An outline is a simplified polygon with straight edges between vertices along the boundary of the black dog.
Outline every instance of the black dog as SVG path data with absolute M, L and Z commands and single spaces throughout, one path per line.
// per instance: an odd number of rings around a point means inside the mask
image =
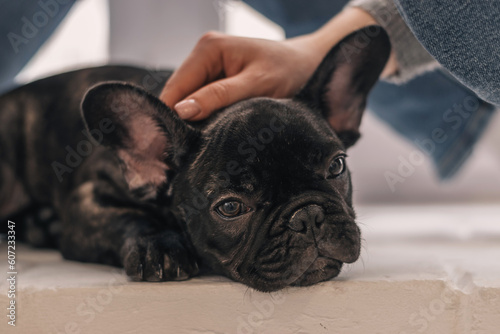
M 34 245 L 56 245 L 67 259 L 123 266 L 132 279 L 149 281 L 180 280 L 196 275 L 200 269 L 224 275 L 262 291 L 272 291 L 291 285 L 309 285 L 338 276 L 343 263 L 356 262 L 360 252 L 360 234 L 352 207 L 350 175 L 345 163 L 345 149 L 354 143 L 359 136 L 357 131 L 368 93 L 385 65 L 390 49 L 388 35 L 378 27 L 369 27 L 350 35 L 330 51 L 305 87 L 292 99 L 253 98 L 226 108 L 204 122 L 188 125 L 156 97 L 170 73 L 115 66 L 85 69 L 40 80 L 11 91 L 0 98 L 0 216 L 12 219 L 17 211 L 25 215 L 25 238 Z M 328 120 L 336 125 L 334 132 Z

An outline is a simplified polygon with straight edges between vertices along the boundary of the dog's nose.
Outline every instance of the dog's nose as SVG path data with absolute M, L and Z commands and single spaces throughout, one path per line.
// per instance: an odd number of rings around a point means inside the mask
M 301 208 L 293 213 L 288 223 L 288 228 L 296 232 L 306 232 L 306 226 L 308 225 L 312 227 L 315 225 L 319 225 L 323 222 L 325 217 L 323 208 L 318 205 L 313 204 Z

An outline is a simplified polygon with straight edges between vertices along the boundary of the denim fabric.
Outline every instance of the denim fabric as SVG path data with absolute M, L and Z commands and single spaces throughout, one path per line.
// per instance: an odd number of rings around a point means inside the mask
M 466 86 L 473 90 L 483 99 L 500 107 L 500 2 L 496 0 L 483 0 L 479 1 L 467 0 L 430 1 L 396 0 L 396 4 L 405 21 L 423 46 L 429 51 L 437 61 L 447 69 Z
M 438 70 L 433 72 L 428 72 L 402 85 L 394 85 L 380 81 L 375 87 L 369 97 L 368 106 L 378 117 L 422 151 L 431 157 L 440 178 L 445 179 L 451 178 L 455 174 L 470 155 L 475 144 L 482 133 L 495 109 L 492 105 L 480 100 L 475 93 L 466 88 L 443 71 Z
M 348 1 L 322 0 L 305 1 L 301 0 L 242 0 L 246 3 L 283 28 L 287 38 L 311 32 L 317 29 L 329 20 L 340 11 Z
M 0 0 L 0 41 L 0 93 L 1 93 L 14 87 L 14 78 L 38 50 L 41 46 L 51 35 L 65 16 L 76 0 Z
M 475 144 L 481 135 L 495 109 L 492 105 L 479 100 L 475 94 L 442 70 L 437 70 L 418 77 L 402 85 L 395 85 L 381 81 L 375 87 L 369 96 L 368 109 L 418 148 L 431 157 L 440 179 L 452 178 L 469 156 Z M 281 25 L 289 37 L 311 32 L 319 28 L 341 10 L 348 1 L 314 0 L 305 1 L 297 0 L 243 0 L 270 19 Z M 427 1 L 415 1 L 409 0 L 408 3 L 416 3 L 427 4 Z

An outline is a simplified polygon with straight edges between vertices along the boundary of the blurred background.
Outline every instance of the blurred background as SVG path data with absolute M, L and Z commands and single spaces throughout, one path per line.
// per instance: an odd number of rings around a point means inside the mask
M 189 53 L 200 36 L 208 30 L 219 30 L 229 34 L 278 40 L 284 39 L 284 32 L 280 27 L 240 1 L 226 0 L 170 0 L 166 1 L 144 0 L 139 2 L 131 0 L 79 0 L 51 38 L 16 78 L 17 82 L 27 82 L 46 76 L 73 69 L 110 63 L 135 64 L 157 69 L 162 68 L 176 68 Z M 355 203 L 364 205 L 388 203 L 395 204 L 474 203 L 500 203 L 500 117 L 496 113 L 472 155 L 453 179 L 443 182 L 438 179 L 431 163 L 427 158 L 417 164 L 406 164 L 418 149 L 397 134 L 368 111 L 364 118 L 361 131 L 363 137 L 349 152 L 348 161 L 353 177 Z M 398 183 L 391 183 L 387 179 L 398 175 Z

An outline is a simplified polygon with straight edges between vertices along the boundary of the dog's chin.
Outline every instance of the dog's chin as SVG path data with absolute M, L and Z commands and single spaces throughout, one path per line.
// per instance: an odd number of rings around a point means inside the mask
M 343 263 L 337 260 L 320 256 L 313 262 L 305 272 L 289 285 L 294 286 L 307 286 L 331 279 L 339 275 L 341 271 Z
M 254 274 L 251 278 L 247 277 L 245 278 L 239 277 L 239 279 L 234 279 L 251 287 L 259 291 L 266 292 L 271 292 L 281 290 L 288 287 L 308 286 L 334 278 L 340 274 L 343 264 L 341 261 L 321 256 L 319 256 L 314 260 L 304 269 L 296 271 L 291 277 L 287 275 L 287 279 L 273 279 Z

